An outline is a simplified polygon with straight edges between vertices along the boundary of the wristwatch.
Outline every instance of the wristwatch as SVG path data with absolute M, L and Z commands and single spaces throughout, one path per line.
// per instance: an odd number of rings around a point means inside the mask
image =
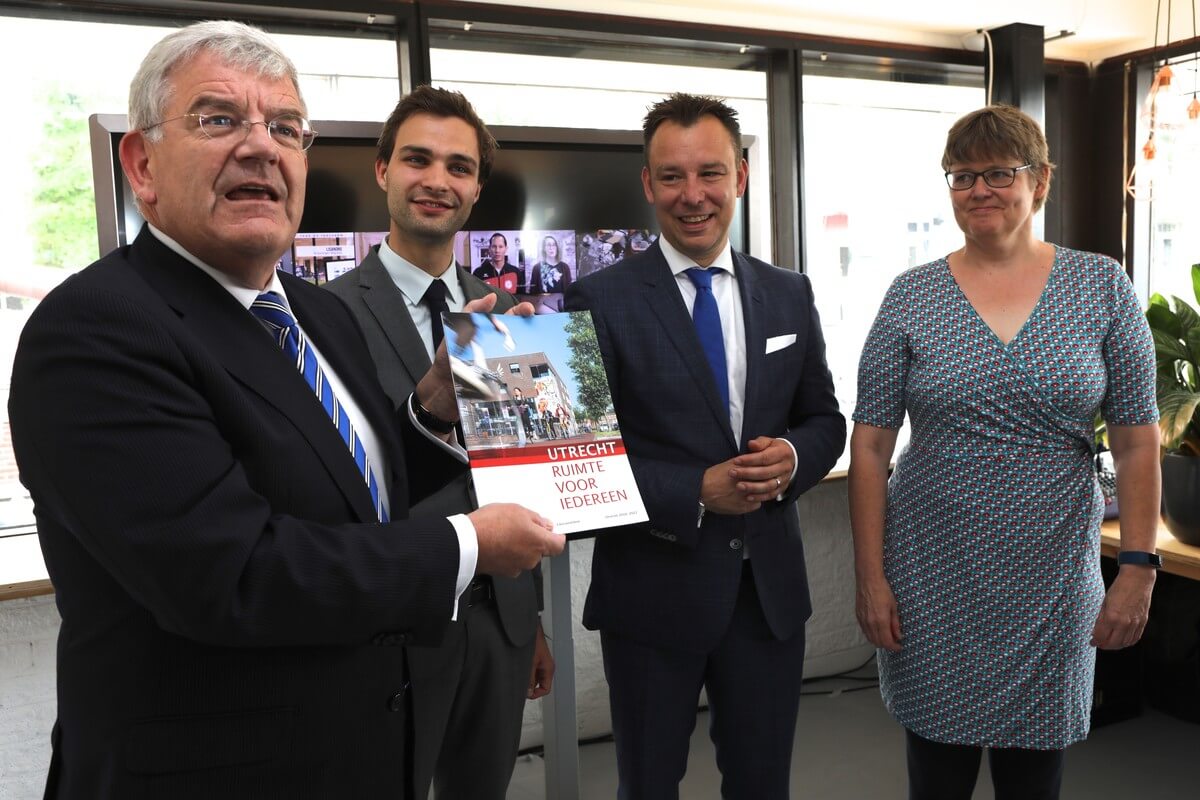
M 415 418 L 419 424 L 434 433 L 444 435 L 450 433 L 454 428 L 454 422 L 444 420 L 438 417 L 424 407 L 417 398 L 415 392 L 412 394 L 412 405 Z
M 1118 553 L 1117 559 L 1118 565 L 1123 565 L 1127 564 L 1134 565 L 1147 566 L 1156 569 L 1161 569 L 1163 565 L 1162 558 L 1157 553 L 1141 551 L 1122 551 Z

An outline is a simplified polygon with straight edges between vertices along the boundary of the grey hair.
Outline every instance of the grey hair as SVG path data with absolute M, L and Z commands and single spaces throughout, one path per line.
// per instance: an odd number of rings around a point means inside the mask
M 176 67 L 205 51 L 212 53 L 226 65 L 264 77 L 277 79 L 286 78 L 292 82 L 302 106 L 297 70 L 292 62 L 266 33 L 259 29 L 235 21 L 224 20 L 195 23 L 169 34 L 154 45 L 146 55 L 131 83 L 129 98 L 129 125 L 131 130 L 139 130 L 161 122 L 174 89 L 168 77 Z M 146 133 L 147 140 L 156 141 L 162 137 L 160 129 L 152 129 Z

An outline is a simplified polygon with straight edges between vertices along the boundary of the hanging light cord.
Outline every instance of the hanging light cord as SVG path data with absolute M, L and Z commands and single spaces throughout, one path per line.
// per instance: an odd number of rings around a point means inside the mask
M 983 34 L 988 60 L 987 74 L 988 78 L 986 89 L 985 105 L 991 106 L 993 95 L 994 67 L 994 54 L 991 35 L 989 31 L 982 28 L 979 32 Z

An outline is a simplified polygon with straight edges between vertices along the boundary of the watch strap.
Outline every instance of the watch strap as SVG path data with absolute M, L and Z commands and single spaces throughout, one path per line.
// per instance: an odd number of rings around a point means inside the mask
M 1162 568 L 1162 558 L 1157 553 L 1142 551 L 1122 551 L 1118 553 L 1117 559 L 1118 565 L 1126 565 L 1124 564 L 1147 566 L 1157 569 Z
M 454 428 L 454 422 L 441 419 L 425 408 L 419 401 L 414 393 L 412 397 L 412 405 L 415 417 L 417 421 L 421 426 L 434 433 L 442 435 L 450 433 Z

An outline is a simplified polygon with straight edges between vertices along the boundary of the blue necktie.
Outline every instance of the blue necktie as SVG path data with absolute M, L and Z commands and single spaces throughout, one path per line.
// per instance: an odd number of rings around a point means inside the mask
M 362 444 L 325 377 L 324 373 L 295 318 L 281 296 L 273 291 L 259 294 L 249 309 L 268 329 L 286 355 L 294 360 L 295 365 L 313 391 L 349 449 L 366 483 L 379 520 L 386 523 L 389 517 L 381 502 L 378 485 Z
M 712 278 L 715 271 L 697 267 L 686 270 L 686 274 L 696 288 L 696 296 L 692 310 L 693 320 L 701 345 L 712 370 L 719 393 L 728 411 L 729 405 L 729 392 L 726 360 L 721 321 L 717 302 L 712 290 Z

